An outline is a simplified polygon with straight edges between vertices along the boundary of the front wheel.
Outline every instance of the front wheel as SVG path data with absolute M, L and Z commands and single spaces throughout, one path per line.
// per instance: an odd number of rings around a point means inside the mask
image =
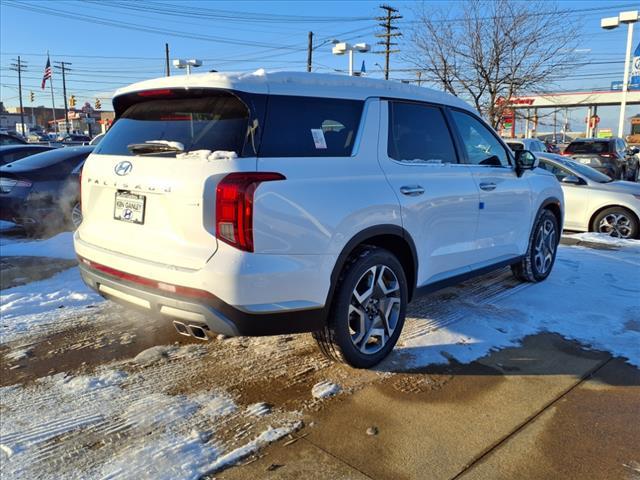
M 555 216 L 550 210 L 544 209 L 539 213 L 530 236 L 528 248 L 526 253 L 522 260 L 516 264 L 512 265 L 512 272 L 519 280 L 530 282 L 539 282 L 547 278 L 551 271 L 555 261 L 559 239 L 559 231 L 558 222 Z
M 601 233 L 605 233 L 613 237 L 627 239 L 639 238 L 640 234 L 640 226 L 637 218 L 631 212 L 624 208 L 620 207 L 611 207 L 600 212 L 595 218 L 593 224 L 595 231 Z
M 330 359 L 346 363 L 357 368 L 370 368 L 378 363 L 389 354 L 397 342 L 404 324 L 408 295 L 407 280 L 402 266 L 396 257 L 388 251 L 380 248 L 367 246 L 360 249 L 349 258 L 339 278 L 326 327 L 313 334 L 322 352 Z

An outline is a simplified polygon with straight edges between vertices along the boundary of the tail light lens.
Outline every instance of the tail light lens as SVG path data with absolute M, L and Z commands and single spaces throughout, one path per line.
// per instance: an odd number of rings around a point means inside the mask
M 255 191 L 260 183 L 270 181 L 286 180 L 282 174 L 270 172 L 238 172 L 229 174 L 221 180 L 217 187 L 216 196 L 216 237 L 226 243 L 242 250 L 250 252 L 254 252 L 253 233 L 253 212 Z

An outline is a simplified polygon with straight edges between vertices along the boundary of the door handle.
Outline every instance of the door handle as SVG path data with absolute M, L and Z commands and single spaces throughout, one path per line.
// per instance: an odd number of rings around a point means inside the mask
M 410 196 L 417 196 L 421 195 L 425 192 L 424 188 L 419 185 L 413 185 L 411 186 L 403 186 L 400 188 L 400 192 L 405 195 Z
M 480 183 L 479 188 L 485 191 L 491 191 L 495 190 L 496 186 L 496 184 L 491 182 L 487 182 L 483 183 Z

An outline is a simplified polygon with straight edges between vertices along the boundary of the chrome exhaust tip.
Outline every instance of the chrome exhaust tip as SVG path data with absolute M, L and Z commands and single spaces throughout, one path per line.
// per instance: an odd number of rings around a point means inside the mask
M 192 335 L 188 327 L 183 323 L 179 321 L 173 320 L 173 324 L 177 332 L 178 333 L 182 335 L 188 336 L 192 336 Z
M 189 329 L 191 336 L 201 340 L 208 340 L 209 338 L 205 330 L 205 329 L 200 326 L 194 325 L 188 325 L 187 328 Z

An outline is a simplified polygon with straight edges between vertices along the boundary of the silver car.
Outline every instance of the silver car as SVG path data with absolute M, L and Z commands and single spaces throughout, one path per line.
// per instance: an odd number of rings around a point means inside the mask
M 565 199 L 565 213 L 564 226 L 566 230 L 583 231 L 592 231 L 611 234 L 611 236 L 623 238 L 640 238 L 640 184 L 635 182 L 613 180 L 608 176 L 590 167 L 568 159 L 560 155 L 548 153 L 535 153 L 540 162 L 539 167 L 551 172 L 561 183 Z

